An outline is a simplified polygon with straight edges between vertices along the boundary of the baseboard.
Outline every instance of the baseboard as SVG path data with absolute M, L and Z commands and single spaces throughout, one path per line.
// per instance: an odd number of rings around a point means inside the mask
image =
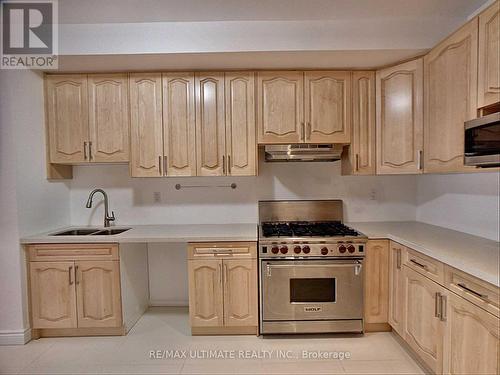
M 31 340 L 31 330 L 32 329 L 28 328 L 23 330 L 9 331 L 3 330 L 5 331 L 0 331 L 0 346 L 13 345 L 23 345 Z
M 426 374 L 433 374 L 433 373 L 423 360 L 421 359 L 407 343 L 396 331 L 392 330 L 392 335 L 401 346 L 423 371 Z
M 152 307 L 185 307 L 189 306 L 189 301 L 187 300 L 170 300 L 154 299 L 150 299 L 149 302 L 149 306 Z

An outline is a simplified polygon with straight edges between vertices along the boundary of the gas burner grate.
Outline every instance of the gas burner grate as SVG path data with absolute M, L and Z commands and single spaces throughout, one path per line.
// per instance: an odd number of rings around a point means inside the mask
M 327 221 L 317 222 L 296 221 L 292 222 L 268 222 L 262 223 L 262 232 L 264 237 L 323 237 L 346 236 L 357 236 L 360 234 L 353 229 L 343 224 L 339 221 Z

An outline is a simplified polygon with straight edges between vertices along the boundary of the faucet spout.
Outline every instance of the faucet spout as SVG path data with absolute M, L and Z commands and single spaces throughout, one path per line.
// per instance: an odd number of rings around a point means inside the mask
M 115 220 L 114 212 L 112 211 L 111 215 L 109 215 L 109 211 L 108 210 L 109 204 L 108 197 L 105 191 L 101 189 L 94 189 L 90 194 L 86 204 L 86 208 L 91 208 L 92 206 L 93 198 L 94 194 L 99 193 L 103 194 L 104 200 L 104 227 L 108 227 L 110 226 L 110 222 Z

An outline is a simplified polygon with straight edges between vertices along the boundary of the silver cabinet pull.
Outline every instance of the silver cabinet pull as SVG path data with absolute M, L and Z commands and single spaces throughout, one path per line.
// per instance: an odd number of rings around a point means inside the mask
M 79 284 L 78 277 L 78 268 L 80 267 L 76 266 L 75 267 L 75 274 L 74 272 L 75 278 L 75 284 L 77 285 Z
M 423 169 L 422 156 L 422 150 L 418 150 L 417 153 L 417 166 L 418 170 L 422 170 Z
M 410 259 L 410 263 L 411 262 L 421 268 L 427 271 L 428 269 L 427 265 L 425 265 L 413 259 Z
M 304 141 L 305 141 L 305 124 L 303 121 L 301 124 L 301 140 Z
M 231 157 L 229 154 L 227 157 L 227 165 L 228 175 L 232 174 L 231 173 Z
M 225 176 L 226 172 L 226 159 L 224 154 L 222 157 L 222 163 L 223 173 Z
M 74 281 L 73 283 L 72 274 L 73 266 L 70 266 L 68 271 L 69 277 L 69 285 L 73 285 Z
M 446 321 L 447 319 L 447 297 L 444 295 L 440 295 L 440 320 L 442 321 Z
M 457 286 L 466 291 L 474 295 L 475 296 L 484 300 L 488 300 L 488 295 L 482 294 L 471 289 L 464 284 L 462 283 L 458 283 Z
M 163 160 L 164 164 L 163 166 L 164 168 L 164 175 L 167 176 L 168 174 L 168 161 L 167 156 L 164 156 Z
M 309 122 L 307 122 L 306 125 L 306 139 L 309 140 L 311 139 L 311 135 L 312 131 L 311 123 Z
M 222 264 L 220 261 L 218 264 L 219 281 L 222 285 Z
M 87 142 L 84 142 L 84 160 L 87 160 Z
M 359 171 L 359 154 L 355 154 L 355 171 Z
M 397 259 L 396 266 L 397 264 L 397 269 L 401 269 L 401 249 L 396 249 L 397 251 Z
M 441 303 L 441 294 L 438 292 L 436 292 L 435 295 L 435 317 L 440 318 L 441 318 L 441 308 L 442 310 Z
M 211 251 L 215 254 L 231 254 L 233 253 L 233 249 L 214 249 Z
M 89 156 L 89 161 L 93 160 L 92 149 L 92 142 L 90 141 L 88 142 Z
M 227 285 L 228 273 L 227 266 L 224 262 L 223 268 L 224 266 L 224 284 L 225 286 Z
M 162 157 L 161 154 L 158 158 L 159 162 L 159 173 L 161 177 L 163 175 L 162 170 Z

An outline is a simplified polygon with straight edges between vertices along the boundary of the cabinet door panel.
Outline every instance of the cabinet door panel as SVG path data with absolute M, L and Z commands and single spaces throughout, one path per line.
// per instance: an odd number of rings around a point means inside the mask
M 389 283 L 389 241 L 385 240 L 372 240 L 367 243 L 365 262 L 364 260 L 365 274 L 364 290 L 365 310 L 365 323 L 388 323 Z
M 400 336 L 404 336 L 404 320 L 405 316 L 404 311 L 405 299 L 405 293 L 403 271 L 403 252 L 405 251 L 405 247 L 397 243 L 391 241 L 390 246 L 390 253 L 389 266 L 390 270 L 389 277 L 389 310 L 388 319 L 389 323 L 392 327 Z
M 482 13 L 479 17 L 479 52 L 478 75 L 478 106 L 479 108 L 493 104 L 500 101 L 500 2 L 496 1 L 492 6 Z
M 303 72 L 259 72 L 257 75 L 257 104 L 258 142 L 263 144 L 284 143 L 297 143 L 303 141 L 304 122 L 303 124 Z
M 89 125 L 91 146 L 90 161 L 101 162 L 125 162 L 129 160 L 129 117 L 128 78 L 127 74 L 97 74 L 89 76 Z
M 257 326 L 257 274 L 256 259 L 251 259 L 247 260 L 241 259 L 223 260 L 224 274 L 224 320 L 225 326 Z
M 339 71 L 333 72 L 323 71 L 325 72 L 305 72 L 304 80 L 305 88 L 304 109 L 305 107 L 305 142 L 316 143 L 348 143 L 350 139 L 351 111 L 351 73 Z
M 87 75 L 48 75 L 46 78 L 46 95 L 47 115 L 49 136 L 50 160 L 53 163 L 76 163 L 89 161 L 84 148 L 84 142 L 87 142 L 89 138 L 88 123 L 88 106 Z
M 393 67 L 377 71 L 377 174 L 421 173 L 421 165 L 419 161 L 423 148 L 423 65 L 422 58 Z
M 74 280 L 74 262 L 30 262 L 30 283 L 31 303 L 33 328 L 77 328 L 76 303 L 76 298 Z
M 77 299 L 78 327 L 121 327 L 122 321 L 120 284 L 119 261 L 79 261 L 75 262 L 76 272 L 75 276 Z
M 164 131 L 164 150 L 166 161 L 164 168 L 167 176 L 196 176 L 195 113 L 194 73 L 168 73 L 163 75 L 163 109 Z
M 449 374 L 498 374 L 500 370 L 500 328 L 499 319 L 478 307 L 450 292 L 447 309 L 447 319 L 444 349 L 444 373 Z
M 225 72 L 226 130 L 226 149 L 228 160 L 228 169 L 227 174 L 235 176 L 253 176 L 257 174 L 257 158 L 256 153 L 257 149 L 256 140 L 254 90 L 255 73 L 251 72 Z
M 477 18 L 464 26 L 455 33 L 432 50 L 429 54 L 424 57 L 425 83 L 425 100 L 424 143 L 425 155 L 424 168 L 425 172 L 459 172 L 474 168 L 464 166 L 464 122 L 476 117 L 477 109 L 477 52 L 478 22 Z
M 199 327 L 222 326 L 224 322 L 223 315 L 223 301 L 222 278 L 222 260 L 191 260 L 188 262 L 189 284 L 189 308 L 191 327 Z
M 224 73 L 196 73 L 195 77 L 196 91 L 196 122 L 197 166 L 197 175 L 202 176 L 220 176 L 226 174 L 224 163 L 225 159 L 225 128 L 224 105 Z
M 162 175 L 163 145 L 162 110 L 162 102 L 161 73 L 134 73 L 129 76 L 130 94 L 131 136 L 131 161 L 130 165 L 132 177 L 157 177 Z
M 404 265 L 405 285 L 405 291 L 406 299 L 405 303 L 406 317 L 404 333 L 404 337 L 406 341 L 410 346 L 434 373 L 441 374 L 443 358 L 443 342 L 444 326 L 442 321 L 436 316 L 439 304 L 438 293 L 445 294 L 446 290 L 436 283 L 405 266 Z

